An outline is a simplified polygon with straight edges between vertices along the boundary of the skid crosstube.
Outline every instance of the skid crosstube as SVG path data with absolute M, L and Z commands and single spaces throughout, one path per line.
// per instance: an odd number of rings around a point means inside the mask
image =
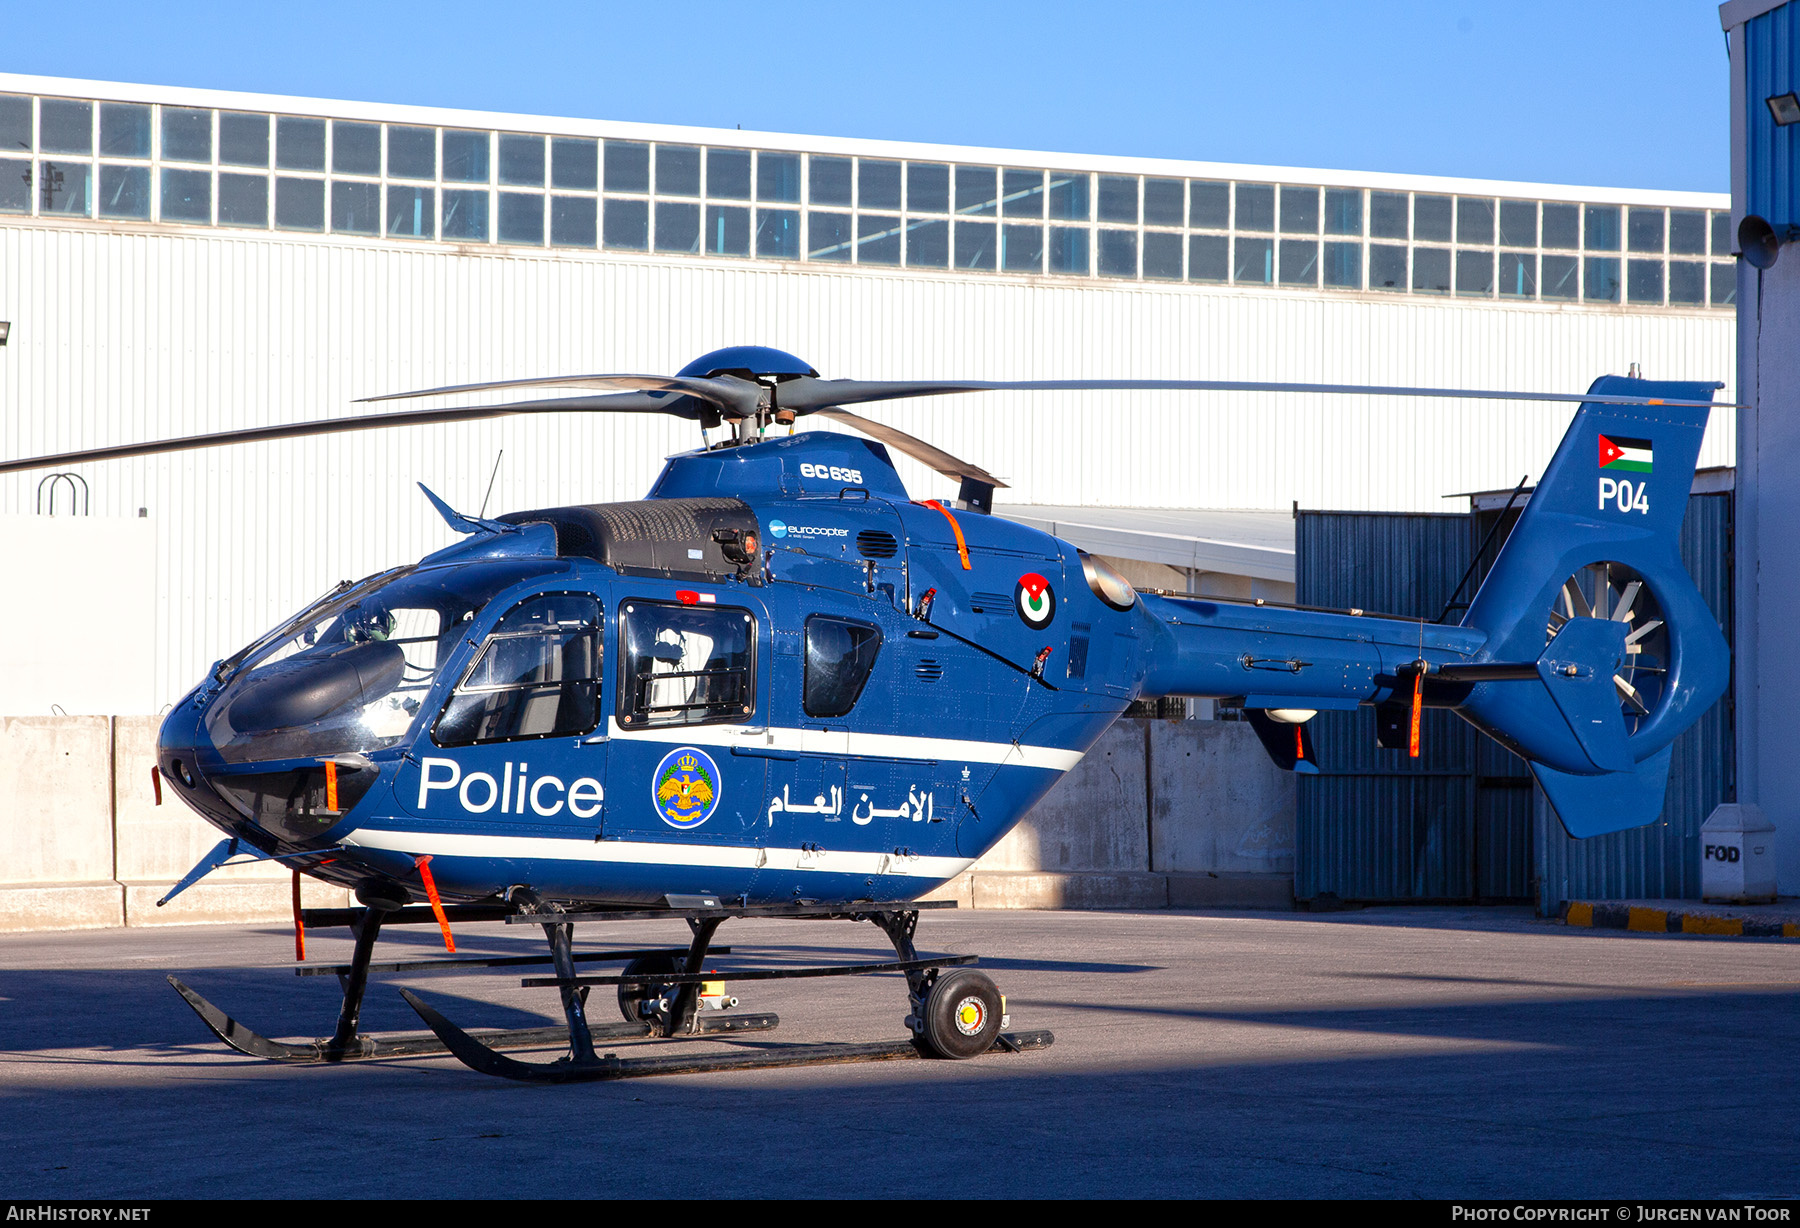
M 475 957 L 370 963 L 366 969 L 370 972 L 456 973 L 467 969 L 520 967 L 554 963 L 554 956 L 539 956 Z M 573 954 L 571 958 L 574 963 L 625 961 L 657 955 L 683 953 L 682 949 L 659 947 Z M 293 968 L 296 976 L 336 975 L 342 977 L 352 974 L 355 968 L 354 964 L 344 965 L 312 965 Z M 712 947 L 711 954 L 725 954 L 731 952 L 731 947 Z
M 695 984 L 715 980 L 752 981 L 874 974 L 888 972 L 911 972 L 944 967 L 974 965 L 979 958 L 970 954 L 878 963 L 799 968 L 735 970 L 727 976 L 711 972 L 605 976 L 577 976 L 567 981 L 553 977 L 521 979 L 521 987 L 559 987 L 563 985 L 608 985 Z M 730 948 L 713 948 L 711 953 L 717 953 Z

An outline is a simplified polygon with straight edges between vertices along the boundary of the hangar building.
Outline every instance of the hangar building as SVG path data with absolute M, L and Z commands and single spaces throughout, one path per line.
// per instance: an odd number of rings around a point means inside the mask
M 589 371 L 671 372 L 724 344 L 764 343 L 800 354 L 827 376 L 875 378 L 1223 378 L 1579 391 L 1602 372 L 1733 382 L 1736 279 L 1727 196 L 943 146 L 475 112 L 0 74 L 0 454 L 10 457 L 346 414 L 359 396 L 482 380 Z M 699 444 L 691 423 L 635 416 L 561 415 L 363 433 L 90 465 L 61 480 L 34 473 L 0 478 L 0 510 L 14 554 L 9 707 L 21 711 L 152 712 L 179 696 L 207 667 L 334 583 L 415 558 L 450 538 L 414 485 L 423 481 L 459 507 L 494 511 L 639 497 L 667 454 Z M 1153 585 L 1228 596 L 1293 594 L 1293 508 L 1459 510 L 1445 495 L 1510 486 L 1543 466 L 1567 422 L 1567 407 L 1399 398 L 1119 393 L 943 397 L 871 412 L 1005 478 L 999 511 L 1052 528 Z M 1720 411 L 1701 463 L 1731 465 L 1735 422 Z M 902 459 L 914 495 L 951 497 L 946 481 Z M 42 645 L 79 639 L 115 647 L 78 665 Z

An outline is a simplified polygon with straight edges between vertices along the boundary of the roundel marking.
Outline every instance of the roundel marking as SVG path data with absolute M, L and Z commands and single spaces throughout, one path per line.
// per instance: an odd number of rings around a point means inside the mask
M 656 768 L 652 783 L 652 803 L 660 817 L 671 826 L 683 830 L 699 827 L 716 811 L 722 794 L 720 773 L 715 761 L 703 750 L 693 747 L 680 747 L 668 753 Z
M 1015 605 L 1020 617 L 1025 624 L 1035 630 L 1047 628 L 1053 620 L 1055 611 L 1055 598 L 1054 591 L 1045 577 L 1036 573 L 1027 573 L 1020 577 L 1015 587 Z

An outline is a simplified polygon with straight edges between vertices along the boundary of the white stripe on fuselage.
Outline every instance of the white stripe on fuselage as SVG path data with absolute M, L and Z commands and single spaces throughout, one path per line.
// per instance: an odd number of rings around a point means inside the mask
M 565 838 L 466 833 L 443 833 L 361 827 L 342 839 L 344 845 L 403 853 L 409 856 L 429 855 L 452 857 L 497 858 L 740 869 L 804 870 L 863 875 L 884 874 L 943 881 L 965 870 L 974 859 L 843 851 L 823 851 L 651 841 L 595 841 L 589 838 Z
M 729 748 L 761 748 L 786 752 L 912 760 L 955 761 L 1068 771 L 1083 757 L 1083 751 L 1013 743 L 768 726 L 749 727 L 726 725 L 675 726 L 637 730 L 621 727 L 615 718 L 609 718 L 608 736 L 615 739 Z

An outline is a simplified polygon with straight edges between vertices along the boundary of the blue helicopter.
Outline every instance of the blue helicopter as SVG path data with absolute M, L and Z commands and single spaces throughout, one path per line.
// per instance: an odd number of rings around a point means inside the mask
M 1527 760 L 1569 833 L 1585 837 L 1651 822 L 1660 812 L 1674 739 L 1721 695 L 1730 673 L 1727 644 L 1676 553 L 1689 488 L 1715 386 L 1600 377 L 1584 395 L 1211 381 L 872 382 L 828 379 L 781 350 L 740 346 L 704 355 L 675 376 L 589 375 L 437 388 L 403 398 L 544 386 L 606 390 L 594 395 L 374 414 L 9 462 L 0 471 L 308 434 L 536 412 L 659 412 L 698 421 L 706 446 L 671 457 L 645 500 L 468 517 L 424 492 L 462 541 L 411 564 L 341 586 L 215 667 L 164 721 L 157 768 L 179 797 L 227 837 L 175 890 L 236 857 L 278 858 L 296 871 L 296 921 L 350 926 L 357 940 L 344 996 L 334 1036 L 301 1046 L 262 1038 L 177 981 L 175 986 L 221 1038 L 244 1052 L 279 1060 L 338 1061 L 446 1047 L 477 1070 L 540 1082 L 917 1053 L 959 1058 L 1048 1045 L 1049 1033 L 1010 1033 L 1004 998 L 969 956 L 921 957 L 912 943 L 921 902 L 992 847 L 1139 697 L 1206 696 L 1241 709 L 1281 768 L 1316 772 L 1308 723 L 1319 711 L 1375 706 L 1382 745 L 1417 755 L 1420 710 L 1447 707 Z M 999 478 L 844 405 L 995 389 L 1287 390 L 1579 401 L 1573 422 L 1461 624 L 1136 591 L 1118 572 L 1062 540 L 990 514 Z M 737 979 L 889 970 L 907 977 L 909 1038 L 895 1045 L 689 1061 L 599 1055 L 596 1038 L 708 1034 L 773 1027 L 773 1017 L 707 1010 L 730 1001 L 704 965 L 721 922 L 749 915 L 873 920 L 896 946 L 892 963 L 737 974 Z M 554 1064 L 524 1063 L 498 1049 L 547 1043 L 541 1031 L 471 1035 L 407 992 L 434 1037 L 409 1041 L 360 1036 L 356 1021 L 370 970 L 374 943 L 383 923 L 460 920 L 543 925 L 556 976 L 526 982 L 560 989 L 569 1053 Z M 685 916 L 689 948 L 576 955 L 572 927 L 588 920 Z M 890 446 L 961 483 L 956 503 L 912 501 L 890 461 Z M 298 910 L 299 873 L 353 889 L 359 910 Z M 597 1025 L 585 1016 L 589 987 L 617 986 L 623 1024 Z M 819 412 L 869 436 L 790 429 Z M 622 975 L 578 975 L 583 959 L 628 959 Z

